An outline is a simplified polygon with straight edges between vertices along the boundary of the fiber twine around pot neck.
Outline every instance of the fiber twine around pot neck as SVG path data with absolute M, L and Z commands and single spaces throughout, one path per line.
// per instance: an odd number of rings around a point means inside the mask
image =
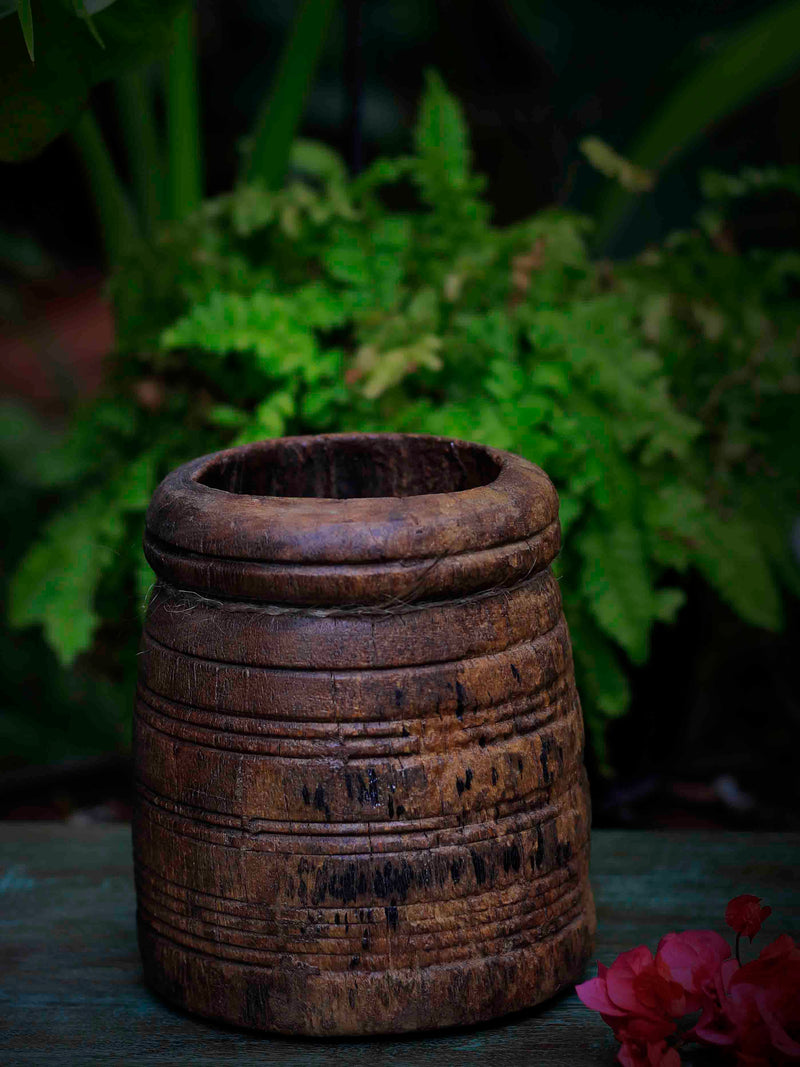
M 535 551 L 531 563 L 523 576 L 513 575 L 509 581 L 459 597 L 431 600 L 423 598 L 425 581 L 446 556 L 437 557 L 405 597 L 389 597 L 383 602 L 370 605 L 341 605 L 332 607 L 276 604 L 257 601 L 211 597 L 190 589 L 181 589 L 161 580 L 155 582 L 146 598 L 148 606 L 154 607 L 162 593 L 171 600 L 163 609 L 169 613 L 182 614 L 200 606 L 222 608 L 228 611 L 239 611 L 278 616 L 287 615 L 325 618 L 330 617 L 367 615 L 378 616 L 403 614 L 425 610 L 441 605 L 457 605 L 512 592 L 528 583 L 538 571 Z

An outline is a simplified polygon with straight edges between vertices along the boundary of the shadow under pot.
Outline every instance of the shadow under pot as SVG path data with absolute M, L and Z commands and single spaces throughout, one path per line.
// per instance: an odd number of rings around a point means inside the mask
M 168 476 L 155 493 L 147 515 L 145 552 L 158 577 L 144 627 L 135 729 L 137 793 L 134 836 L 140 946 L 148 982 L 168 1000 L 192 1012 L 246 1027 L 306 1036 L 391 1033 L 474 1023 L 539 1003 L 579 977 L 591 951 L 595 915 L 588 879 L 589 809 L 583 761 L 583 731 L 567 629 L 550 563 L 559 549 L 558 499 L 544 471 L 516 456 L 474 444 L 426 436 L 348 434 L 276 439 L 193 460 Z

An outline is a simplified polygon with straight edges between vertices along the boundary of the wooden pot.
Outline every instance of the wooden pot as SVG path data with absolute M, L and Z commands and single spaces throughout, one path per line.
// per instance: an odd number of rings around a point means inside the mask
M 193 1012 L 247 1027 L 305 1035 L 371 1034 L 469 1024 L 536 1004 L 578 978 L 590 953 L 595 918 L 588 879 L 589 807 L 583 760 L 583 730 L 568 634 L 550 564 L 559 549 L 558 499 L 542 470 L 514 455 L 472 444 L 427 436 L 346 434 L 272 440 L 206 456 L 175 470 L 156 490 L 146 519 L 145 552 L 159 579 L 149 605 L 143 638 L 135 734 L 137 793 L 134 839 L 140 945 L 147 979 L 165 998 Z

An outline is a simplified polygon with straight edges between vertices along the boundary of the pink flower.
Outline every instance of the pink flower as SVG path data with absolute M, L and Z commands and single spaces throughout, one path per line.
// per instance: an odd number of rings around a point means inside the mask
M 691 1040 L 714 1045 L 735 1056 L 737 1067 L 774 1067 L 779 1064 L 800 1063 L 800 946 L 785 934 L 763 949 L 758 958 L 742 965 L 739 956 L 740 938 L 747 935 L 752 940 L 771 911 L 755 896 L 746 894 L 729 901 L 725 920 L 737 933 L 735 959 L 726 940 L 711 930 L 693 930 L 664 935 L 654 956 L 644 945 L 621 954 L 609 968 L 598 965 L 598 976 L 576 987 L 578 996 L 587 1007 L 600 1013 L 620 1043 L 618 1060 L 622 1067 L 681 1067 L 678 1049 Z M 699 1017 L 691 1029 L 692 1018 L 678 1025 L 683 1014 L 700 1012 Z
M 730 991 L 730 983 L 733 976 L 741 967 L 735 958 L 724 961 L 709 987 L 706 987 L 706 994 L 702 1007 L 702 1013 L 691 1034 L 698 1040 L 704 1043 L 725 1046 L 733 1046 L 736 1039 L 735 1027 L 725 1011 Z
M 674 981 L 666 964 L 653 956 L 650 950 L 643 945 L 620 955 L 609 969 L 599 964 L 597 977 L 577 986 L 576 992 L 586 1006 L 599 1012 L 604 1020 L 611 1026 L 618 1040 L 640 1046 L 659 1045 L 676 1030 L 676 1020 L 685 1012 L 685 997 L 682 987 Z
M 730 997 L 725 1007 L 728 1016 L 736 1027 L 739 1047 L 743 1053 L 752 1056 L 764 1055 L 766 1062 L 785 1062 L 800 1060 L 800 949 L 788 935 L 783 935 L 764 948 L 757 959 L 744 965 L 730 979 Z
M 758 934 L 764 921 L 771 913 L 772 909 L 767 906 L 761 906 L 761 899 L 751 894 L 743 894 L 731 900 L 726 907 L 725 918 L 726 923 L 740 936 L 748 936 L 752 943 L 753 937 Z
M 716 977 L 723 962 L 731 958 L 731 950 L 724 938 L 710 930 L 692 930 L 679 933 L 668 933 L 658 944 L 657 957 L 667 965 L 673 980 L 682 987 L 686 995 L 686 1009 L 690 1012 L 700 1010 L 708 998 L 714 994 Z
M 722 966 L 718 988 L 717 1004 L 707 1012 L 695 1028 L 695 1036 L 706 1043 L 732 1046 L 736 1053 L 738 1063 L 750 1067 L 763 1067 L 800 1060 L 800 949 L 788 935 L 783 935 L 764 948 L 758 958 L 739 967 L 732 960 Z

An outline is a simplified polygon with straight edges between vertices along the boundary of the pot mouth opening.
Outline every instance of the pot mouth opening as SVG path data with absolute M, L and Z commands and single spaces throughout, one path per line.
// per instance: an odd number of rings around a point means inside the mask
M 224 492 L 249 496 L 336 499 L 369 498 L 397 498 L 436 494 L 451 494 L 488 485 L 498 477 L 502 469 L 501 462 L 481 445 L 444 438 L 397 434 L 377 435 L 354 434 L 278 439 L 255 443 L 219 454 L 194 477 L 199 484 Z

